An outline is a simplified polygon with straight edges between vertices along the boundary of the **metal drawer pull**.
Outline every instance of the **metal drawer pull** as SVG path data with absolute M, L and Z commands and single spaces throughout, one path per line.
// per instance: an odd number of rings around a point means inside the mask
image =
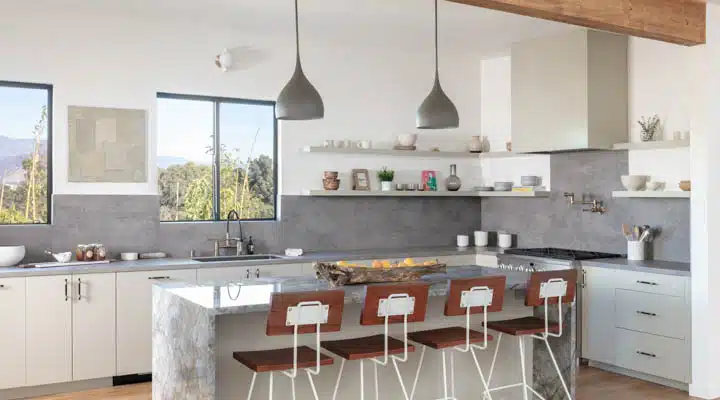
M 65 301 L 67 301 L 69 300 L 68 291 L 68 279 L 65 279 L 64 291 Z
M 246 279 L 250 279 L 250 269 L 246 269 Z
M 657 283 L 653 282 L 639 280 L 635 281 L 639 284 L 643 284 L 648 285 L 655 286 L 659 285 Z
M 658 315 L 656 313 L 641 311 L 636 311 L 637 314 L 648 316 L 652 316 L 654 317 Z
M 82 300 L 81 289 L 81 280 L 82 279 L 78 278 L 78 301 Z
M 260 272 L 259 268 L 257 268 L 255 274 L 256 278 L 260 278 Z
M 155 277 L 150 277 L 147 279 L 152 280 L 168 280 L 171 278 L 168 276 L 157 276 Z
M 1 284 L 0 285 L 0 289 L 5 288 L 5 285 Z
M 658 357 L 654 354 L 641 351 L 636 351 L 637 354 L 649 357 L 655 358 Z

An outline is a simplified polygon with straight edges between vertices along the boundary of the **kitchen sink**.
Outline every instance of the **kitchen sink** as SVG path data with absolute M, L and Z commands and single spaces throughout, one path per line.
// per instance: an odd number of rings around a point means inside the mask
M 284 259 L 285 257 L 276 255 L 268 254 L 263 254 L 259 255 L 251 255 L 229 256 L 220 256 L 198 257 L 192 258 L 194 261 L 205 262 L 237 261 L 256 261 L 273 260 L 277 260 Z

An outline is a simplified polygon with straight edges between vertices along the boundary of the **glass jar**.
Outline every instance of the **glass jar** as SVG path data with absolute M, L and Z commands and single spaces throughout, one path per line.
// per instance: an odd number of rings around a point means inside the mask
M 95 251 L 94 260 L 99 261 L 105 261 L 107 255 L 105 246 L 101 244 L 97 244 L 96 246 L 95 244 Z
M 83 244 L 78 244 L 76 249 L 75 254 L 77 261 L 84 261 L 85 259 L 85 251 L 87 246 Z
M 95 245 L 90 244 L 92 245 L 89 245 L 85 246 L 84 255 L 84 260 L 82 261 L 93 261 L 95 256 Z

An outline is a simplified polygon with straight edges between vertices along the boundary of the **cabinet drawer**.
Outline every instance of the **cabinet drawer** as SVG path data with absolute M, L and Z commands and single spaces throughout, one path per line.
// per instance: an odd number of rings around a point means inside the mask
M 689 322 L 687 316 L 689 312 L 689 306 L 685 304 L 684 298 L 671 296 L 617 289 L 615 293 L 615 309 L 614 318 L 616 327 L 621 328 L 680 339 L 686 339 Z
M 652 375 L 682 382 L 689 382 L 690 370 L 690 353 L 687 341 L 625 330 L 617 327 L 616 332 L 616 358 L 618 366 Z
M 617 271 L 616 277 L 617 281 L 616 287 L 622 289 L 675 296 L 681 297 L 685 297 L 686 292 L 687 278 L 683 277 L 630 271 Z

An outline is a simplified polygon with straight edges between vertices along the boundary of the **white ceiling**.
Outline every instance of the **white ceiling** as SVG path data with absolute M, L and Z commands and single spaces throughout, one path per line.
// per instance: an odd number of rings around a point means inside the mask
M 344 41 L 412 47 L 427 46 L 432 40 L 433 0 L 299 0 L 301 24 L 301 34 L 316 38 L 331 38 L 335 41 Z M 127 15 L 136 18 L 148 18 L 224 27 L 243 32 L 256 32 L 266 34 L 293 35 L 293 0 L 48 0 L 24 0 L 21 4 L 38 9 L 52 10 L 61 7 L 64 11 Z M 501 51 L 514 42 L 533 37 L 548 35 L 570 29 L 568 25 L 453 3 L 441 1 L 439 8 L 440 33 L 442 45 L 464 51 L 470 49 L 484 53 Z M 0 0 L 11 8 L 19 3 L 15 0 Z

